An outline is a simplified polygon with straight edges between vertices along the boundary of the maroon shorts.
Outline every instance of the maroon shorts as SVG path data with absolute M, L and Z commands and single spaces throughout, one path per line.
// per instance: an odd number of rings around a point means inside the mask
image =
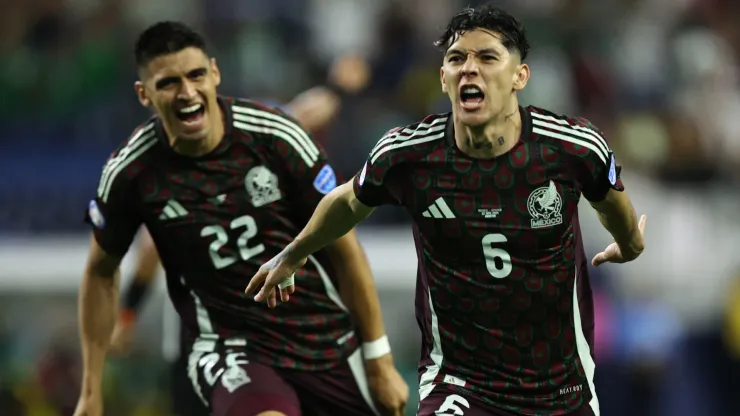
M 443 416 L 450 415 L 473 416 L 517 416 L 517 414 L 506 411 L 486 403 L 478 399 L 472 394 L 462 394 L 458 391 L 450 388 L 443 384 L 439 384 L 434 387 L 430 394 L 421 400 L 418 409 L 417 416 Z M 576 411 L 565 416 L 596 416 L 588 403 Z
M 194 350 L 190 354 L 188 362 L 188 375 L 198 396 L 211 410 L 213 416 L 251 416 L 268 411 L 277 411 L 289 416 L 338 416 L 373 416 L 378 415 L 372 402 L 366 380 L 361 352 L 357 350 L 344 362 L 333 369 L 322 371 L 301 371 L 273 368 L 251 361 L 242 347 L 223 347 L 211 352 Z

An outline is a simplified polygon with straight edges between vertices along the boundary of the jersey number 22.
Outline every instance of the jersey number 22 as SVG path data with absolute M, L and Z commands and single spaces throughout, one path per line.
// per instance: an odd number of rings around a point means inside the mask
M 235 218 L 229 225 L 230 230 L 237 230 L 243 228 L 244 230 L 237 239 L 236 244 L 239 256 L 225 256 L 220 254 L 219 251 L 223 246 L 229 243 L 229 236 L 226 229 L 222 226 L 218 225 L 212 225 L 204 227 L 201 231 L 200 237 L 209 237 L 215 235 L 216 239 L 209 245 L 209 254 L 214 266 L 218 270 L 229 266 L 240 260 L 245 261 L 263 252 L 266 249 L 262 243 L 252 247 L 248 247 L 248 241 L 257 235 L 258 231 L 257 225 L 253 217 L 247 215 Z

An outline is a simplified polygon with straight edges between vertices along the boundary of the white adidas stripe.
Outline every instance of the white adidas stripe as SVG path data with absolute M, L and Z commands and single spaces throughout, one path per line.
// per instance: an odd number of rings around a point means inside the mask
M 606 156 L 602 154 L 596 146 L 590 142 L 586 141 L 562 134 L 557 133 L 547 130 L 540 129 L 535 127 L 532 131 L 538 134 L 554 138 L 572 143 L 591 149 L 602 161 L 605 165 L 607 162 Z
M 247 123 L 236 121 L 233 122 L 234 126 L 239 129 L 248 132 L 271 135 L 280 138 L 290 144 L 298 153 L 308 167 L 313 167 L 318 159 L 315 157 L 308 154 L 304 148 L 298 145 L 293 137 L 283 132 L 283 131 L 268 127 L 259 126 Z
M 314 161 L 319 159 L 320 151 L 316 145 L 303 128 L 286 118 L 266 111 L 236 106 L 231 106 L 234 113 L 234 119 L 252 125 L 267 127 L 272 129 L 281 131 L 292 137 L 292 140 L 286 140 L 300 153 L 305 154 Z
M 444 218 L 449 219 L 454 219 L 455 217 L 451 210 L 443 198 L 439 197 L 434 203 L 429 206 L 427 210 L 422 213 L 422 216 L 427 218 L 431 217 L 436 219 L 440 219 Z
M 444 137 L 445 131 L 436 135 L 432 136 L 394 144 L 384 148 L 380 151 L 371 159 L 370 164 L 372 165 L 380 156 L 389 151 L 392 150 L 408 146 L 412 146 L 418 144 L 434 141 Z
M 281 126 L 275 128 L 280 128 L 294 136 L 305 149 L 308 153 L 316 156 L 320 156 L 320 151 L 313 141 L 303 128 L 289 119 L 267 111 L 236 106 L 232 106 L 233 111 L 236 112 L 235 117 L 243 121 L 247 121 L 268 126 Z M 244 118 L 249 116 L 249 120 Z
M 532 120 L 533 127 L 538 126 L 555 130 L 547 133 L 541 133 L 542 129 L 534 127 L 533 132 L 545 135 L 578 144 L 593 150 L 605 163 L 608 158 L 609 148 L 603 137 L 593 130 L 580 126 L 570 125 L 567 121 L 548 116 L 541 115 L 536 113 L 531 113 L 534 118 Z M 563 139 L 564 135 L 568 136 L 572 139 Z M 550 120 L 551 122 L 543 120 Z
M 431 133 L 440 130 L 439 128 L 432 128 L 440 123 L 443 123 L 443 127 L 448 118 L 446 116 L 435 120 L 430 123 L 421 123 L 413 128 L 407 127 L 390 132 L 385 135 L 377 142 L 372 151 L 371 154 L 384 145 L 396 141 L 403 141 L 413 136 L 417 136 L 420 134 Z M 401 136 L 402 134 L 406 134 L 406 136 Z M 400 140 L 396 140 L 400 138 Z
M 411 141 L 415 137 L 424 137 L 445 129 L 447 117 L 443 117 L 435 120 L 431 123 L 422 123 L 414 128 L 405 128 L 389 133 L 382 137 L 370 152 L 371 164 L 381 154 L 386 152 L 389 147 L 393 149 L 401 147 L 404 147 L 405 143 Z M 414 142 L 413 144 L 421 142 Z
M 566 126 L 573 129 L 588 133 L 592 137 L 594 138 L 597 143 L 604 151 L 608 153 L 609 148 L 608 144 L 601 134 L 595 130 L 590 128 L 578 125 L 574 125 L 570 123 L 566 120 L 560 119 L 550 116 L 532 112 L 530 114 L 534 117 L 542 120 L 554 122 L 558 124 Z
M 152 147 L 157 143 L 156 132 L 152 130 L 154 125 L 153 123 L 141 129 L 136 135 L 132 137 L 124 148 L 120 150 L 118 154 L 107 162 L 103 170 L 98 188 L 98 197 L 106 203 L 114 182 L 119 173 L 142 154 Z
M 107 179 L 110 175 L 111 170 L 114 169 L 117 164 L 121 163 L 122 159 L 126 157 L 126 148 L 134 146 L 143 135 L 150 132 L 154 126 L 154 123 L 149 123 L 141 128 L 132 136 L 128 140 L 125 146 L 119 152 L 116 156 L 108 160 L 104 166 L 101 176 L 101 180 L 98 189 L 98 194 L 101 194 L 101 192 Z
M 188 212 L 178 201 L 174 200 L 169 200 L 162 212 L 159 218 L 160 220 L 171 219 L 187 216 Z

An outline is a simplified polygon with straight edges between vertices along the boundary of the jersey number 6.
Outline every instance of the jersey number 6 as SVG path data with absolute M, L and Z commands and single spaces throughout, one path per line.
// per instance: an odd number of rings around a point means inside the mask
M 494 247 L 494 244 L 508 242 L 505 236 L 501 234 L 487 234 L 482 239 L 482 247 L 487 269 L 493 278 L 505 278 L 512 272 L 511 256 L 503 249 Z
M 200 237 L 209 237 L 215 235 L 216 239 L 209 246 L 209 254 L 214 266 L 217 270 L 227 267 L 233 264 L 238 260 L 246 261 L 251 258 L 263 252 L 265 248 L 263 244 L 259 244 L 253 247 L 248 247 L 248 240 L 256 236 L 258 232 L 257 224 L 252 216 L 246 215 L 233 219 L 228 227 L 233 230 L 245 228 L 238 238 L 236 244 L 239 254 L 239 259 L 235 256 L 222 256 L 218 251 L 229 242 L 229 236 L 225 228 L 219 225 L 212 225 L 204 227 L 201 231 Z

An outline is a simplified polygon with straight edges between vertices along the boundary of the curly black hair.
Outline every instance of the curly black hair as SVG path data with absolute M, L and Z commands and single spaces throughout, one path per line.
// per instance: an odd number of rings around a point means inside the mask
M 136 42 L 135 49 L 135 56 L 136 62 L 139 67 L 145 66 L 149 61 L 160 56 L 174 53 L 189 47 L 194 47 L 206 51 L 205 42 L 202 36 L 194 30 L 184 24 L 179 22 L 163 21 L 155 24 L 143 31 L 139 36 Z
M 464 9 L 453 16 L 442 35 L 433 45 L 445 51 L 465 32 L 477 29 L 484 29 L 501 34 L 503 44 L 510 52 L 515 50 L 519 52 L 522 61 L 527 57 L 530 47 L 524 26 L 514 17 L 505 11 L 490 4 L 475 8 L 469 7 Z

